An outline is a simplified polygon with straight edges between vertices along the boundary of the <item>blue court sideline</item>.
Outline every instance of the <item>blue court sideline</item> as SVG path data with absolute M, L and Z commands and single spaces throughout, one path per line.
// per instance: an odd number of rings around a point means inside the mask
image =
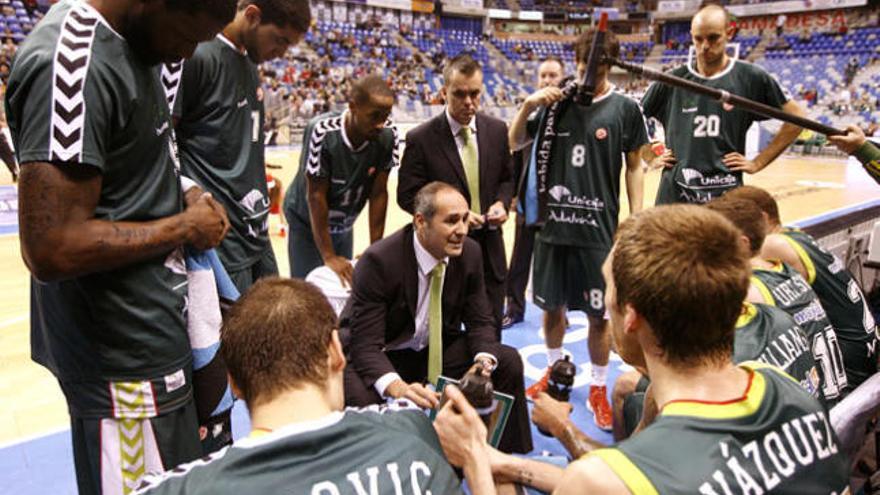
M 76 489 L 71 446 L 68 431 L 63 431 L 9 446 L 0 449 L 0 494 L 20 495 L 67 494 L 76 495 Z M 565 337 L 565 349 L 573 355 L 578 367 L 578 374 L 572 396 L 574 406 L 573 419 L 590 436 L 606 443 L 611 442 L 611 435 L 597 429 L 584 405 L 588 392 L 590 374 L 586 342 L 587 334 L 587 320 L 583 313 L 573 312 L 569 314 L 571 326 Z M 505 343 L 518 348 L 524 360 L 527 385 L 540 378 L 546 364 L 546 359 L 541 332 L 541 314 L 538 308 L 530 305 L 524 322 L 504 332 L 503 339 Z M 533 427 L 535 446 L 534 454 L 548 453 L 565 456 L 565 451 L 556 441 L 543 436 Z M 242 404 L 237 403 L 233 416 L 234 430 L 238 437 L 249 429 L 247 414 Z M 610 385 L 624 366 L 616 356 L 612 355 L 609 372 Z

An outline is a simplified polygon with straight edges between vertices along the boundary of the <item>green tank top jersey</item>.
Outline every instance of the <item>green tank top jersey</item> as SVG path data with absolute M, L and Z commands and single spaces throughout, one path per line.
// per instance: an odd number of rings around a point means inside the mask
M 546 222 L 537 235 L 545 243 L 586 247 L 608 250 L 611 246 L 618 222 L 621 173 L 624 167 L 624 153 L 636 151 L 648 142 L 646 125 L 637 102 L 613 90 L 596 99 L 589 108 L 568 103 L 559 120 L 547 185 L 549 198 Z M 539 118 L 534 118 L 529 127 L 530 135 L 535 135 Z
M 269 200 L 266 180 L 263 135 L 264 108 L 256 65 L 221 34 L 213 40 L 200 44 L 192 57 L 184 62 L 180 86 L 175 102 L 175 115 L 179 120 L 176 128 L 183 174 L 197 182 L 226 208 L 231 227 L 217 251 L 227 271 L 236 271 L 252 265 L 270 248 L 268 233 Z
M 63 0 L 53 6 L 20 47 L 14 59 L 6 97 L 7 116 L 19 161 L 27 168 L 30 162 L 53 162 L 60 168 L 98 170 L 103 181 L 93 217 L 104 220 L 146 222 L 181 213 L 183 201 L 172 139 L 170 111 L 157 69 L 141 62 L 124 39 L 86 2 Z M 33 359 L 50 369 L 63 384 L 90 385 L 107 390 L 107 380 L 144 383 L 153 378 L 166 376 L 169 389 L 180 390 L 186 382 L 183 369 L 191 362 L 191 351 L 184 322 L 187 277 L 181 249 L 125 266 L 53 282 L 31 281 L 31 342 Z M 79 394 L 67 394 L 73 410 Z
M 397 128 L 389 121 L 376 140 L 366 141 L 357 149 L 353 148 L 344 129 L 345 112 L 332 112 L 317 116 L 308 123 L 303 136 L 303 148 L 298 172 L 285 195 L 284 208 L 288 217 L 296 215 L 306 225 L 310 224 L 306 177 L 329 180 L 328 201 L 329 210 L 328 219 L 331 234 L 343 234 L 351 231 L 356 220 L 369 198 L 374 180 L 379 173 L 390 170 L 399 164 L 399 145 Z
M 601 449 L 588 454 L 604 461 L 635 495 L 674 494 L 722 495 L 763 493 L 812 494 L 844 493 L 848 488 L 849 464 L 838 446 L 837 439 L 823 407 L 793 380 L 778 369 L 758 363 L 742 363 L 741 367 L 750 372 L 751 378 L 744 397 L 732 402 L 715 403 L 700 401 L 678 400 L 666 404 L 653 424 L 638 434 L 609 449 Z
M 822 247 L 809 235 L 795 228 L 787 228 L 781 233 L 797 253 L 808 274 L 807 280 L 821 301 L 841 345 L 849 388 L 854 388 L 876 372 L 878 329 L 861 288 L 839 258 Z
M 841 399 L 847 387 L 847 378 L 843 365 L 843 360 L 836 334 L 818 298 L 806 280 L 795 270 L 785 263 L 778 262 L 770 269 L 753 269 L 751 281 L 761 294 L 766 304 L 778 307 L 788 313 L 803 330 L 810 342 L 812 354 L 820 366 L 819 370 L 822 386 L 822 394 L 827 404 L 831 404 Z
M 376 406 L 366 409 L 348 409 L 308 423 L 294 424 L 261 436 L 251 436 L 207 458 L 181 466 L 164 474 L 149 477 L 139 494 L 159 495 L 184 494 L 192 495 L 291 494 L 359 494 L 392 495 L 405 493 L 462 494 L 461 483 L 447 461 L 429 419 L 422 411 L 414 408 L 396 411 L 394 406 Z
M 769 305 L 745 303 L 743 312 L 737 322 L 734 347 L 734 362 L 738 363 L 752 361 L 757 361 L 777 367 L 791 376 L 800 383 L 802 388 L 815 397 L 820 397 L 820 380 L 815 360 L 811 352 L 811 346 L 804 332 L 787 312 Z
M 674 167 L 663 170 L 656 200 L 657 204 L 681 202 L 692 203 L 705 203 L 742 184 L 742 173 L 730 171 L 722 161 L 723 156 L 731 152 L 746 153 L 746 134 L 753 122 L 764 119 L 756 114 L 677 88 L 655 82 L 648 89 L 642 100 L 642 106 L 645 116 L 656 118 L 664 127 L 667 147 L 673 151 L 676 161 Z M 670 74 L 710 87 L 721 90 L 778 108 L 782 107 L 789 98 L 777 81 L 761 67 L 738 60 L 731 60 L 727 68 L 715 76 L 707 78 L 698 74 L 695 68 L 683 65 L 673 70 Z

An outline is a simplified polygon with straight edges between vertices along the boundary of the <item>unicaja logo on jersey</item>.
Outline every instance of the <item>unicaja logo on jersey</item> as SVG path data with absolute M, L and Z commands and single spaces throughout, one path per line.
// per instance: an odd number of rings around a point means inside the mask
M 562 185 L 556 185 L 551 188 L 548 192 L 553 199 L 557 201 L 561 201 L 565 197 L 570 195 L 571 193 L 569 189 Z
M 687 168 L 681 170 L 682 177 L 689 186 L 693 182 L 697 182 L 701 185 L 712 185 L 723 186 L 736 184 L 736 176 L 725 174 L 713 176 L 707 178 L 698 170 Z
M 241 199 L 239 203 L 245 208 L 252 212 L 256 212 L 256 207 L 259 201 L 261 207 L 265 206 L 266 202 L 264 196 L 258 189 L 253 189 Z
M 686 169 L 682 169 L 682 175 L 686 182 L 689 183 L 698 178 L 703 179 L 704 178 L 701 172 L 693 169 L 689 169 L 685 168 Z

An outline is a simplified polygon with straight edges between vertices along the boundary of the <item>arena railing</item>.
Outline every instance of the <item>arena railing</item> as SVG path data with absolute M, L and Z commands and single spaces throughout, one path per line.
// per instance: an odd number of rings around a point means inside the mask
M 794 224 L 815 238 L 819 244 L 836 255 L 844 263 L 844 267 L 850 271 L 866 293 L 872 289 L 877 281 L 877 269 L 880 265 L 875 263 L 867 263 L 868 251 L 875 225 L 880 219 L 880 200 L 873 200 L 836 210 L 800 221 Z

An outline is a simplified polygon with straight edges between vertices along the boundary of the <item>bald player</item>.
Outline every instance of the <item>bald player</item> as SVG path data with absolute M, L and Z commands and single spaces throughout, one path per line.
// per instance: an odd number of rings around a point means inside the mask
M 655 82 L 649 88 L 642 100 L 644 116 L 656 118 L 663 124 L 666 137 L 666 151 L 651 161 L 653 167 L 664 167 L 656 198 L 656 204 L 679 202 L 705 203 L 742 184 L 742 172 L 753 174 L 765 168 L 785 150 L 798 136 L 801 128 L 785 123 L 768 146 L 752 159 L 745 158 L 746 135 L 749 128 L 760 116 L 681 89 Z M 730 57 L 726 50 L 731 33 L 727 13 L 721 6 L 711 5 L 701 9 L 692 20 L 691 34 L 696 54 L 695 64 L 679 66 L 670 74 L 707 86 L 721 90 L 781 109 L 792 115 L 803 116 L 803 110 L 785 91 L 773 77 L 760 67 Z

